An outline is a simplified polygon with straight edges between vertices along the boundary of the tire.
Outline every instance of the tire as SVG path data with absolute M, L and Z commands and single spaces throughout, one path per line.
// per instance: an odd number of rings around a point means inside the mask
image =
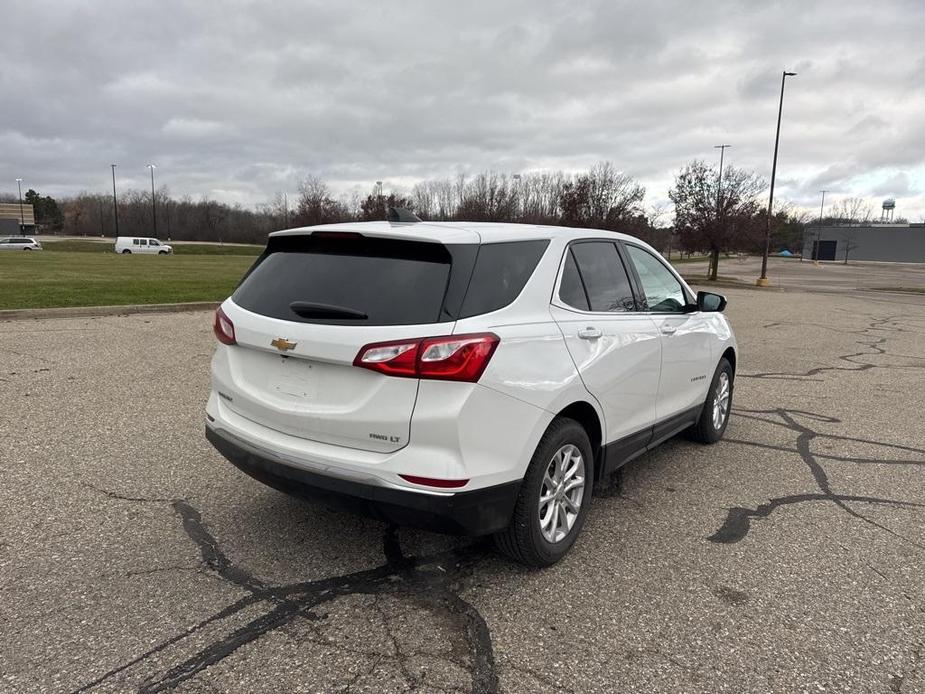
M 24 247 L 23 250 L 26 251 L 31 251 L 32 249 L 28 247 Z
M 581 530 L 591 501 L 594 469 L 591 444 L 584 428 L 574 420 L 560 417 L 553 420 L 541 439 L 529 465 L 518 495 L 510 526 L 494 535 L 495 545 L 503 554 L 520 563 L 530 567 L 547 567 L 557 562 L 570 550 Z M 570 462 L 575 464 L 574 454 L 581 454 L 579 465 L 583 475 L 579 496 L 573 492 L 563 493 L 570 481 L 575 482 L 580 471 L 575 470 L 575 476 L 569 477 Z M 554 468 L 549 480 L 556 476 L 556 458 L 564 460 L 563 483 L 552 495 L 547 482 L 547 470 Z M 553 516 L 545 532 L 541 526 L 540 512 L 544 509 Z M 576 499 L 578 512 L 569 521 L 568 502 L 574 508 Z M 551 542 L 547 534 L 557 535 L 557 530 L 563 533 L 559 539 Z M 541 505 L 541 493 L 552 497 L 551 501 Z M 563 518 L 559 510 L 560 506 L 564 512 L 565 530 L 559 525 Z
M 689 437 L 694 440 L 706 444 L 714 444 L 722 438 L 729 420 L 731 409 L 734 386 L 734 373 L 730 363 L 725 357 L 720 360 L 713 378 L 698 422 L 688 430 Z M 721 398 L 723 390 L 722 385 L 724 381 L 726 385 L 725 409 L 717 401 Z
M 124 250 L 120 252 L 123 254 L 131 254 L 131 250 L 127 249 L 122 249 Z
M 168 252 L 166 251 L 159 251 L 158 254 L 161 255 L 168 255 Z

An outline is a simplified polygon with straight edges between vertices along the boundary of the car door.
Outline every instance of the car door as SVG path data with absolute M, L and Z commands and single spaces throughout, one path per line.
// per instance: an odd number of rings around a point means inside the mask
M 141 239 L 138 239 L 139 247 L 139 252 L 144 253 L 149 253 L 148 241 L 145 237 Z
M 629 275 L 616 242 L 608 240 L 575 241 L 568 247 L 560 269 L 560 276 L 551 311 L 563 335 L 570 354 L 588 391 L 598 400 L 605 418 L 606 443 L 621 442 L 621 454 L 634 455 L 647 444 L 656 413 L 655 401 L 658 387 L 661 349 L 658 331 L 651 317 L 637 309 Z
M 632 265 L 640 291 L 646 302 L 645 310 L 655 323 L 661 340 L 661 374 L 656 405 L 656 413 L 658 422 L 668 427 L 680 418 L 691 419 L 704 401 L 715 368 L 713 346 L 716 337 L 710 323 L 695 307 L 695 299 L 661 257 L 638 245 L 625 242 L 626 255 Z

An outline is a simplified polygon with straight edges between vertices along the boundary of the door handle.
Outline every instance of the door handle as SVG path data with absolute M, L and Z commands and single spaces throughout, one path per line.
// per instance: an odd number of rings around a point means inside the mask
M 578 331 L 578 337 L 582 339 L 590 340 L 600 338 L 602 335 L 602 330 L 589 326 L 585 328 Z
M 672 335 L 677 332 L 677 327 L 670 325 L 665 324 L 661 328 L 661 332 L 666 335 Z

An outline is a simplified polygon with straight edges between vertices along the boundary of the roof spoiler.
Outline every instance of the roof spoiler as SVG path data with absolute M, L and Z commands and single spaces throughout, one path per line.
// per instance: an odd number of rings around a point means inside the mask
M 418 223 L 423 221 L 410 210 L 406 208 L 389 206 L 387 210 L 387 221 L 391 223 Z

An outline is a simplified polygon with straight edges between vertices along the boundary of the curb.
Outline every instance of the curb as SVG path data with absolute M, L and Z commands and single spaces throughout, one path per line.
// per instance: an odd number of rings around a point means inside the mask
M 26 309 L 0 310 L 0 321 L 59 318 L 94 317 L 154 313 L 168 313 L 213 310 L 219 306 L 221 302 L 189 302 L 185 303 L 107 306 L 69 307 Z
M 751 290 L 768 289 L 774 289 L 779 290 L 783 288 L 778 285 L 772 285 L 768 287 L 763 287 L 757 286 L 753 283 L 749 283 L 736 281 L 726 281 L 722 280 L 714 281 L 705 280 L 701 278 L 691 278 L 682 276 L 691 287 L 699 287 L 703 289 L 718 288 L 751 289 Z

